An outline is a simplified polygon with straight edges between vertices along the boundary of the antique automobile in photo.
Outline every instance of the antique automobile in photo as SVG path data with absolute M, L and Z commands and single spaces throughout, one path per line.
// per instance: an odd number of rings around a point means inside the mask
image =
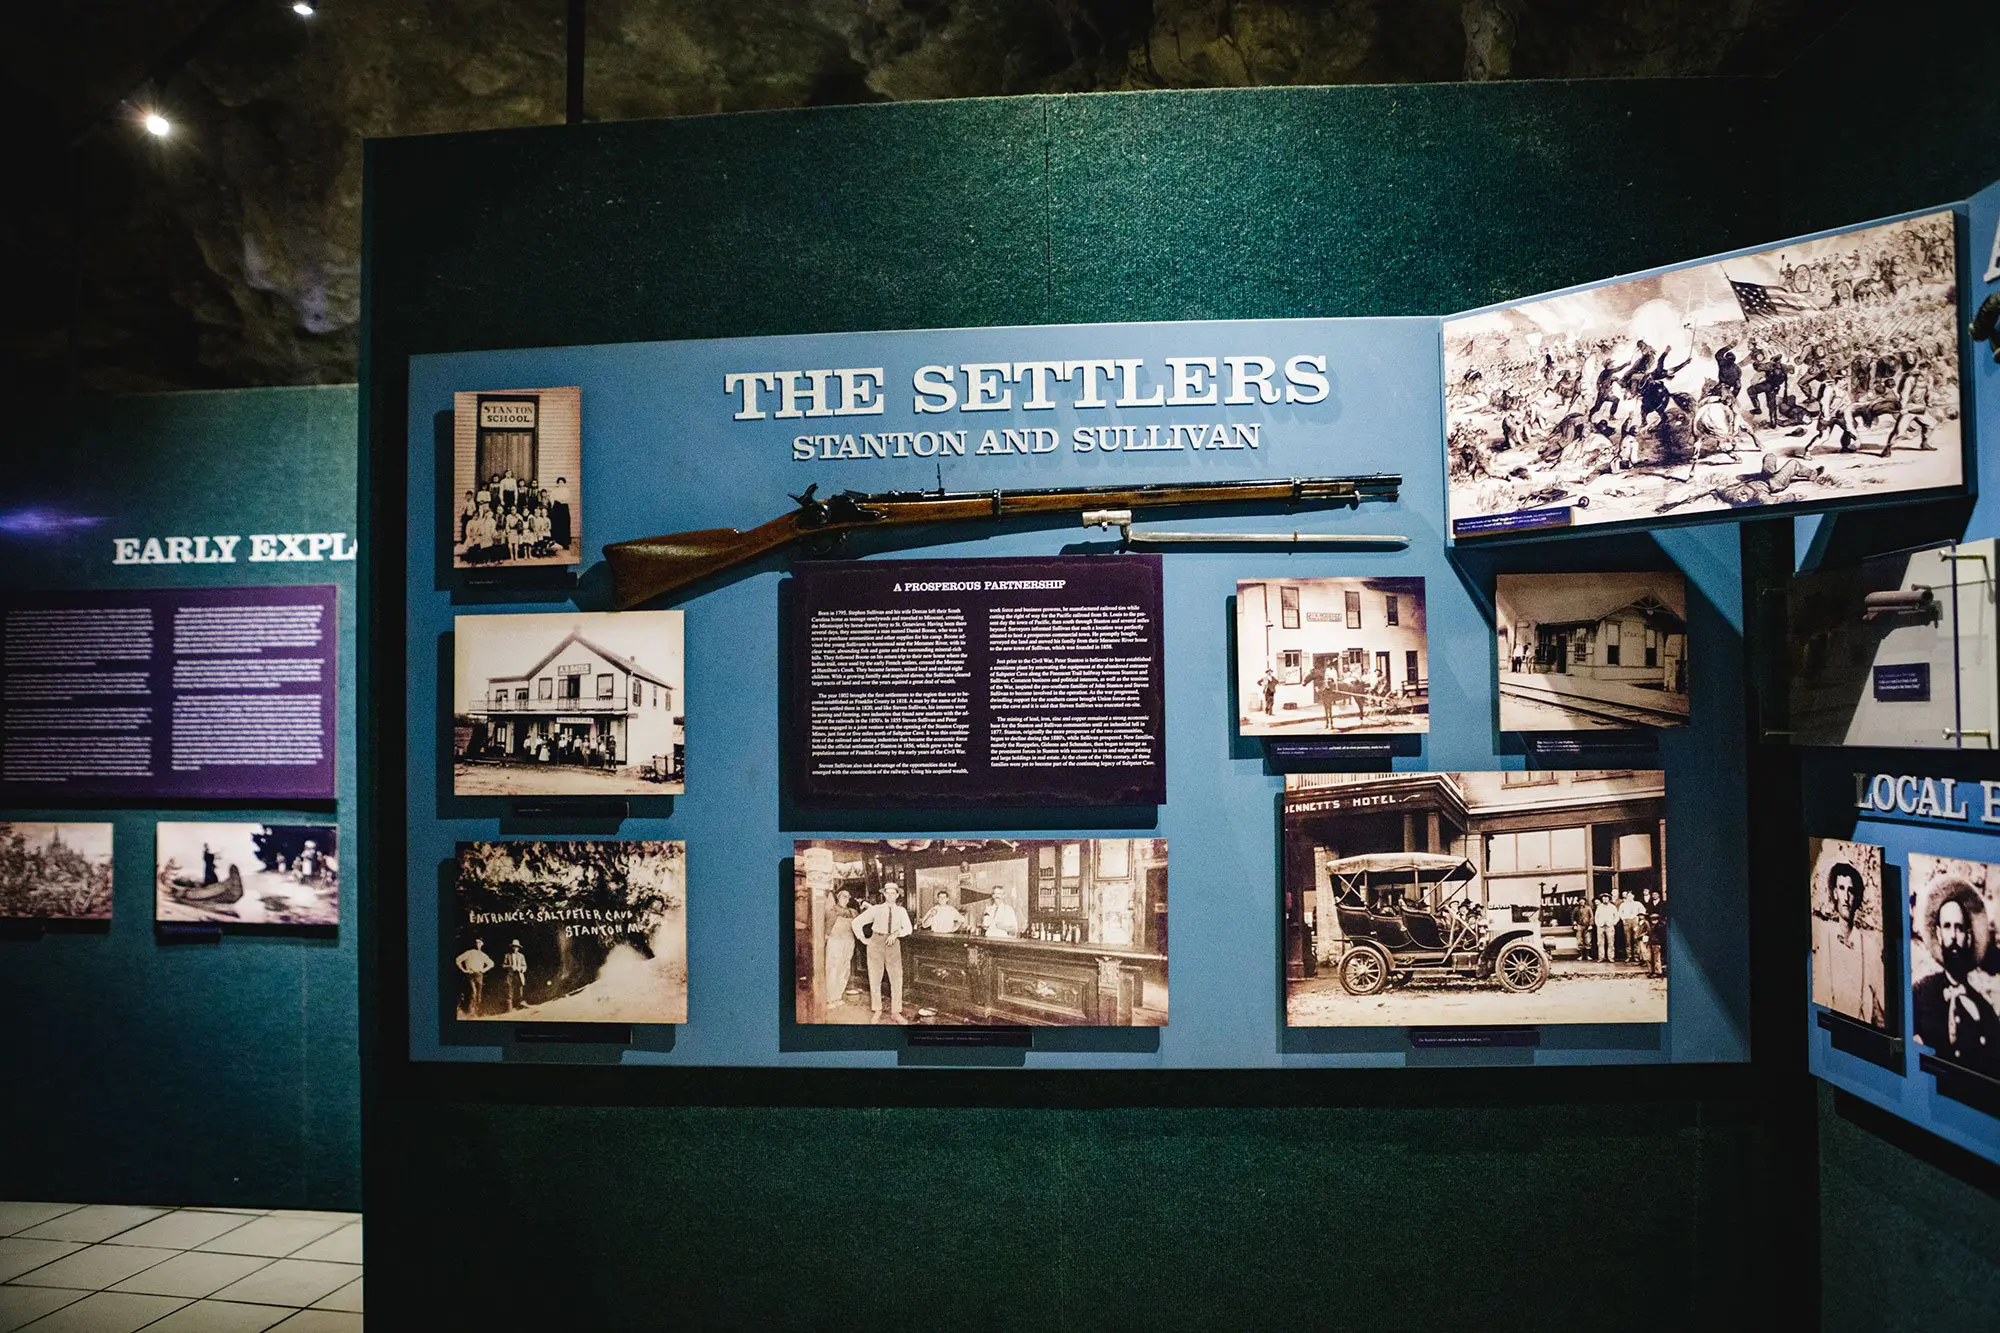
M 1548 979 L 1551 963 L 1541 938 L 1538 912 L 1531 908 L 1503 907 L 1490 909 L 1470 893 L 1478 875 L 1472 863 L 1459 855 L 1399 851 L 1348 856 L 1327 864 L 1341 941 L 1335 967 L 1343 988 L 1353 995 L 1369 995 L 1420 980 L 1491 982 L 1510 992 L 1536 992 Z

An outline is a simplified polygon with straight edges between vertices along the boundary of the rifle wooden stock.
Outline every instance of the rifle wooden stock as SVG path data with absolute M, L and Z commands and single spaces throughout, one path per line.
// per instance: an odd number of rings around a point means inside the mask
M 790 513 L 746 531 L 729 528 L 702 530 L 622 542 L 607 546 L 604 551 L 612 570 L 616 601 L 622 610 L 678 589 L 792 543 L 801 535 Z
M 1102 505 L 1134 509 L 1221 503 L 1289 504 L 1354 504 L 1366 495 L 1395 499 L 1401 478 L 1390 473 L 1366 476 L 970 492 L 889 492 L 869 495 L 846 492 L 818 501 L 812 487 L 797 498 L 800 508 L 746 531 L 728 528 L 703 530 L 618 542 L 605 547 L 618 606 L 626 609 L 685 587 L 807 537 L 835 539 L 857 530 L 947 522 L 992 521 L 1014 516 L 1071 512 Z

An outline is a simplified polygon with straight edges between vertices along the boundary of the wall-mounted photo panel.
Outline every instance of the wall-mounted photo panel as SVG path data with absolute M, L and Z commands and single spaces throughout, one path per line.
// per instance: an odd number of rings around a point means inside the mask
M 458 616 L 454 620 L 453 790 L 460 796 L 591 796 L 679 794 L 685 790 L 684 612 L 676 611 Z
M 796 1019 L 801 1024 L 895 1023 L 964 1025 L 1165 1026 L 1168 1018 L 1167 915 L 1167 843 L 1154 838 L 1028 840 L 917 838 L 877 840 L 809 840 L 794 844 Z
M 1855 745 L 1992 750 L 2000 743 L 2000 635 L 1996 634 L 1995 579 L 1996 541 L 1988 540 L 1883 556 L 1856 566 L 1826 569 L 1793 578 L 1788 592 L 1788 622 L 1792 657 L 1790 703 L 1794 743 L 1815 746 Z
M 1237 675 L 1239 732 L 1244 735 L 1284 737 L 1426 732 L 1429 728 L 1429 677 L 1424 580 L 1417 577 L 1245 579 L 1237 583 Z
M 1669 896 L 1665 864 L 1664 773 L 1657 771 L 1527 771 L 1287 775 L 1283 797 L 1283 955 L 1287 1024 L 1298 1027 L 1659 1023 L 1667 1021 Z
M 2000 911 L 2000 865 L 1912 853 L 1907 860 L 1911 900 L 1911 1002 L 1915 1040 L 1944 1060 L 1991 1078 L 2000 1078 L 2000 947 L 1996 947 L 1995 923 Z
M 451 510 L 453 565 L 458 568 L 565 566 L 582 562 L 580 391 L 579 387 L 456 393 L 454 403 L 454 481 Z
M 1963 485 L 1954 214 L 1945 211 L 1660 271 L 1444 321 L 1448 505 L 1455 539 L 1541 528 L 1653 523 L 1692 515 L 1742 513 L 1784 504 L 1876 503 L 1890 498 Z
M 1883 891 L 1883 850 L 1880 846 L 1832 839 L 1810 839 L 1811 883 L 1810 896 L 1813 925 L 1811 967 L 1813 1004 L 1886 1032 L 1889 1025 L 1887 987 L 1888 960 Z
M 480 841 L 458 845 L 456 905 L 449 977 L 457 988 L 455 1011 L 461 1021 L 684 1024 L 688 1010 L 685 843 L 674 841 L 592 841 Z
M 339 865 L 337 828 L 330 824 L 284 824 L 253 822 L 160 822 L 156 828 L 156 921 L 270 926 L 337 926 L 339 921 Z
M 113 913 L 113 825 L 109 823 L 0 822 L 0 918 L 57 919 L 109 919 Z
M 1686 726 L 1689 717 L 1688 682 L 1690 678 L 1685 587 L 1679 571 L 1640 573 L 1501 574 L 1496 577 L 1495 612 L 1500 730 L 1507 732 L 1622 730 Z

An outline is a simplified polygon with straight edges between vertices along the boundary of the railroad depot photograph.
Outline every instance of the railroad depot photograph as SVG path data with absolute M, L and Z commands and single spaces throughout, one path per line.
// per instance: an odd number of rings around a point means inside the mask
M 463 796 L 668 795 L 685 791 L 683 612 L 649 612 L 461 615 L 454 618 L 454 793 Z
M 450 508 L 454 568 L 561 566 L 580 564 L 583 548 L 580 521 L 580 388 L 565 387 L 490 392 L 461 392 L 454 395 L 454 486 Z
M 156 921 L 284 926 L 337 926 L 339 922 L 338 829 L 332 824 L 279 824 L 252 822 L 160 822 L 156 828 Z
M 1163 1026 L 1168 1022 L 1167 843 L 1155 838 L 1030 840 L 920 838 L 798 841 L 794 855 L 795 1013 L 800 1024 L 1054 1025 L 1092 1027 Z
M 1459 535 L 1503 528 L 1513 514 L 1526 524 L 1593 525 L 1807 501 L 1872 500 L 1960 484 L 1962 477 L 1954 218 L 1940 212 L 1621 281 L 1444 322 L 1449 512 Z
M 1320 736 L 1359 733 L 1417 733 L 1429 731 L 1428 672 L 1424 580 L 1417 577 L 1246 579 L 1237 584 L 1237 655 L 1238 723 L 1240 734 L 1259 736 Z
M 1282 801 L 1283 861 L 1281 908 L 1287 1025 L 1376 1027 L 1662 1022 L 1667 1021 L 1669 895 L 1665 869 L 1664 773 L 1639 770 L 1287 774 Z
M 460 1020 L 678 1024 L 687 1019 L 686 856 L 682 841 L 479 841 L 458 846 L 455 911 L 448 977 L 456 989 L 455 1013 Z
M 1911 853 L 1907 859 L 1911 915 L 1910 986 L 1911 1013 L 1916 1041 L 1939 1058 L 1990 1078 L 2000 1078 L 2000 972 L 2000 944 L 1995 941 L 1995 919 L 2000 910 L 2000 865 Z
M 1683 576 L 1671 571 L 1648 573 L 1499 574 L 1495 586 L 1496 651 L 1500 728 L 1504 733 L 1685 727 L 1689 717 L 1686 599 Z
M 1811 972 L 1813 1004 L 1886 1032 L 1889 1026 L 1886 937 L 1884 927 L 1883 850 L 1880 846 L 1815 837 L 1810 839 L 1812 931 Z
M 0 822 L 0 918 L 109 920 L 113 912 L 113 825 L 109 823 Z

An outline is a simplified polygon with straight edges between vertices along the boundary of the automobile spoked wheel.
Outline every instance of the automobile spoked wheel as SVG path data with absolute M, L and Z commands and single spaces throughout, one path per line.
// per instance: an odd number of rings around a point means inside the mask
M 1531 992 L 1539 989 L 1546 982 L 1550 970 L 1546 955 L 1532 944 L 1524 941 L 1519 941 L 1504 946 L 1495 961 L 1494 975 L 1504 989 L 1514 992 Z
M 1384 989 L 1389 979 L 1389 969 L 1384 958 L 1370 948 L 1354 948 L 1344 956 L 1339 966 L 1339 977 L 1342 985 L 1350 994 L 1362 996 L 1375 994 Z

